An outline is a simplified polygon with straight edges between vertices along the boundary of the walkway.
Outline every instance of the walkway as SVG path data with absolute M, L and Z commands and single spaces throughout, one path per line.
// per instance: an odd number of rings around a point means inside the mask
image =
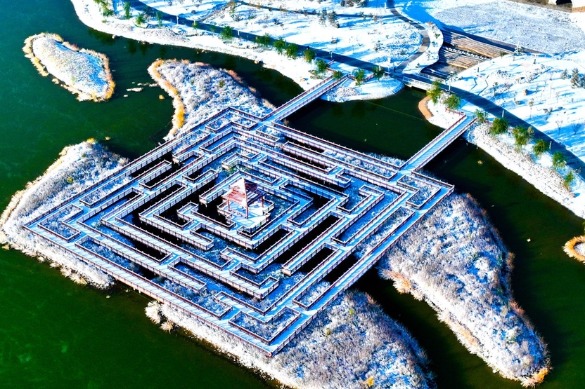
M 402 166 L 401 170 L 412 171 L 420 170 L 424 166 L 452 143 L 460 136 L 474 123 L 476 119 L 470 116 L 464 115 L 454 124 L 443 132 L 415 154 Z
M 289 116 L 333 89 L 344 81 L 348 79 L 347 74 L 339 78 L 329 77 L 317 85 L 290 100 L 267 115 L 263 120 L 263 122 L 271 122 L 280 121 Z

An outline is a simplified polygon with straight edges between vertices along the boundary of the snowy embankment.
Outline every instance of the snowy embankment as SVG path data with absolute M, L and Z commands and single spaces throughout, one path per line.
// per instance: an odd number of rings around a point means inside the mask
M 62 39 L 59 35 L 43 33 L 26 38 L 23 50 L 42 76 L 52 75 L 54 82 L 61 85 L 72 93 L 77 94 L 80 101 L 86 100 L 101 101 L 108 100 L 112 95 L 115 87 L 109 67 L 109 60 L 105 55 L 90 50 L 80 49 Z
M 308 89 L 316 85 L 320 80 L 308 78 L 309 72 L 314 67 L 301 58 L 291 59 L 283 55 L 279 55 L 275 50 L 264 50 L 257 44 L 236 39 L 229 41 L 222 40 L 218 35 L 199 30 L 169 25 L 142 27 L 136 26 L 134 19 L 123 19 L 122 15 L 105 17 L 101 13 L 100 6 L 92 0 L 71 0 L 81 22 L 94 29 L 117 36 L 121 36 L 135 40 L 164 45 L 172 45 L 219 52 L 241 57 L 257 62 L 261 62 L 265 67 L 274 69 L 293 80 L 303 88 Z M 133 10 L 132 18 L 140 13 Z
M 150 75 L 173 99 L 173 104 L 175 111 L 173 118 L 173 127 L 168 136 L 172 136 L 184 129 L 190 129 L 196 124 L 215 114 L 224 108 L 230 106 L 260 117 L 265 115 L 275 108 L 271 104 L 255 95 L 253 89 L 249 88 L 239 79 L 235 73 L 218 70 L 201 63 L 191 63 L 187 61 L 167 60 L 157 60 L 148 69 Z
M 492 368 L 506 378 L 520 381 L 524 385 L 533 385 L 542 381 L 550 368 L 546 347 L 513 298 L 510 283 L 513 256 L 505 250 L 503 244 L 476 203 L 466 196 L 452 194 L 403 237 L 389 251 L 380 264 L 379 271 L 382 277 L 394 281 L 395 288 L 404 293 L 411 293 L 415 298 L 424 300 L 437 311 L 439 319 L 448 325 L 467 349 L 482 358 Z
M 343 82 L 331 91 L 322 96 L 323 100 L 335 102 L 343 102 L 359 100 L 379 99 L 384 98 L 397 93 L 404 88 L 404 84 L 401 82 L 389 76 L 384 76 L 379 79 L 372 79 L 365 83 L 357 86 L 354 80 L 349 79 Z
M 452 86 L 481 96 L 492 101 L 526 122 L 536 130 L 545 134 L 564 146 L 579 159 L 585 161 L 585 110 L 585 51 L 552 56 L 546 55 L 510 55 L 484 62 L 457 75 L 451 82 Z M 495 136 L 489 135 L 486 128 L 478 127 L 468 135 L 468 140 L 482 148 L 506 167 L 520 175 L 542 192 L 569 209 L 580 217 L 585 217 L 585 182 L 580 173 L 567 167 L 552 168 L 552 158 L 548 151 L 537 157 L 533 152 L 534 140 L 523 147 L 514 147 L 514 138 L 508 133 Z M 469 115 L 475 115 L 477 107 L 464 101 L 461 109 Z M 428 105 L 438 117 L 442 116 L 443 107 L 435 107 Z M 570 173 L 575 178 L 566 184 L 565 179 Z
M 585 50 L 578 52 L 565 53 L 553 56 L 545 55 L 510 55 L 484 62 L 464 71 L 451 80 L 451 85 L 481 96 L 492 101 L 558 142 L 564 145 L 577 157 L 585 160 L 585 108 Z
M 570 187 L 566 186 L 563 178 L 552 166 L 551 155 L 547 153 L 537 158 L 526 151 L 513 146 L 510 135 L 504 136 L 494 136 L 489 133 L 489 124 L 475 127 L 467 136 L 468 141 L 476 145 L 485 151 L 505 167 L 515 172 L 541 192 L 567 208 L 580 217 L 585 218 L 585 203 L 582 195 L 585 191 L 585 182 L 579 174 L 575 174 Z
M 157 22 L 150 21 L 136 26 L 136 18 L 142 13 L 131 8 L 129 18 L 124 17 L 120 4 L 114 16 L 103 16 L 100 6 L 91 0 L 71 0 L 79 19 L 88 26 L 97 30 L 117 36 L 164 45 L 173 45 L 220 52 L 249 59 L 275 70 L 292 80 L 306 90 L 316 85 L 322 79 L 314 76 L 315 64 L 307 62 L 302 55 L 294 59 L 257 43 L 241 40 L 235 36 L 231 39 L 223 39 L 217 34 L 185 26 L 179 26 L 165 21 Z M 348 56 L 352 50 L 384 68 L 403 61 L 416 51 L 420 44 L 420 35 L 410 25 L 395 18 L 387 20 L 381 16 L 390 17 L 381 2 L 375 2 L 377 8 L 367 8 L 372 15 L 360 16 L 352 16 L 343 28 L 319 24 L 315 15 L 307 17 L 303 28 L 299 29 L 299 43 L 305 43 L 320 49 L 337 52 L 341 50 Z M 384 79 L 380 81 L 373 79 L 359 86 L 351 85 L 331 100 L 340 101 L 380 98 L 389 96 L 399 91 L 403 85 L 394 79 Z M 227 4 L 207 1 L 196 4 L 170 4 L 165 1 L 151 1 L 147 4 L 168 13 L 192 16 L 193 20 L 203 19 L 207 22 L 208 16 L 227 15 L 225 10 L 218 12 Z M 289 25 L 282 21 L 299 19 L 298 14 L 282 11 L 274 11 L 280 18 L 270 18 L 270 28 L 274 28 L 276 37 L 283 35 L 288 42 L 290 35 L 299 25 Z M 331 69 L 352 73 L 356 68 L 333 62 Z M 367 9 L 343 6 L 339 13 L 353 9 L 356 14 Z M 356 38 L 356 34 L 363 34 L 367 43 L 367 48 Z M 242 19 L 237 13 L 228 14 L 230 19 Z M 266 10 L 255 10 L 254 7 L 246 12 L 266 13 Z M 325 9 L 327 2 L 319 5 L 319 9 Z M 262 35 L 269 30 L 253 31 Z M 376 39 L 372 39 L 373 32 L 377 30 Z M 324 40 L 325 35 L 336 39 Z M 254 16 L 254 21 L 259 22 L 259 17 Z M 231 20 L 230 26 L 239 21 Z M 242 4 L 241 9 L 248 7 Z M 284 27 L 289 29 L 283 32 Z
M 519 175 L 541 192 L 567 208 L 580 217 L 585 217 L 585 188 L 585 181 L 579 173 L 566 166 L 555 169 L 552 162 L 552 155 L 548 150 L 537 156 L 533 151 L 535 140 L 529 141 L 526 145 L 519 147 L 514 144 L 514 138 L 509 132 L 497 135 L 491 134 L 489 130 L 490 123 L 486 122 L 473 128 L 465 134 L 467 141 L 476 145 L 489 154 L 505 167 Z M 427 98 L 421 102 L 431 116 L 426 118 L 429 122 L 443 128 L 448 128 L 458 120 L 460 113 L 448 110 L 441 102 L 435 104 Z M 463 108 L 467 115 L 474 115 L 476 107 L 464 102 Z M 569 172 L 574 176 L 570 184 L 565 183 L 565 178 Z
M 76 282 L 84 284 L 89 283 L 99 288 L 107 288 L 114 282 L 110 277 L 92 266 L 50 244 L 23 228 L 24 225 L 60 203 L 87 188 L 115 171 L 127 161 L 106 150 L 94 141 L 90 140 L 77 145 L 66 147 L 61 153 L 59 158 L 36 180 L 27 184 L 25 189 L 15 194 L 6 209 L 0 217 L 0 244 L 6 244 L 42 261 L 49 260 L 54 267 L 61 267 L 61 272 Z

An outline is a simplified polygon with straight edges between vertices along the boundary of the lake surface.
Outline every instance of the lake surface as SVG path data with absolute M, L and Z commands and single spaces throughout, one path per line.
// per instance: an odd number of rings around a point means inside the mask
M 126 156 L 135 157 L 156 146 L 169 127 L 172 114 L 171 99 L 159 100 L 160 88 L 145 88 L 141 93 L 125 92 L 139 83 L 152 83 L 145 69 L 158 57 L 195 60 L 234 70 L 277 106 L 301 91 L 299 87 L 274 71 L 263 69 L 251 62 L 219 54 L 145 44 L 106 35 L 88 29 L 78 21 L 68 0 L 29 0 L 22 2 L 0 0 L 5 12 L 0 28 L 0 67 L 2 71 L 0 100 L 0 209 L 4 209 L 13 193 L 40 174 L 54 161 L 63 147 L 90 138 L 111 137 L 110 148 Z M 138 388 L 150 387 L 261 388 L 271 384 L 179 333 L 166 334 L 143 315 L 148 299 L 121 286 L 107 293 L 76 285 L 55 270 L 15 251 L 0 251 L 0 387 L 14 388 L 111 387 Z M 542 388 L 581 388 L 585 372 L 585 267 L 561 253 L 561 244 L 582 230 L 581 221 L 472 146 L 460 139 L 428 166 L 430 171 L 478 199 L 516 256 L 513 284 L 515 295 L 551 348 L 553 368 Z M 397 96 L 379 101 L 338 104 L 316 102 L 290 118 L 294 127 L 359 150 L 407 158 L 440 131 L 423 120 L 416 107 L 422 92 L 407 90 Z M 428 352 L 440 388 L 519 388 L 518 384 L 499 378 L 481 360 L 466 351 L 426 304 L 397 293 L 389 282 L 383 281 L 371 270 L 356 287 L 373 295 L 391 317 L 405 324 Z M 26 36 L 45 31 L 54 32 L 80 46 L 108 54 L 118 89 L 112 101 L 105 103 L 78 102 L 70 93 L 39 76 L 21 49 Z

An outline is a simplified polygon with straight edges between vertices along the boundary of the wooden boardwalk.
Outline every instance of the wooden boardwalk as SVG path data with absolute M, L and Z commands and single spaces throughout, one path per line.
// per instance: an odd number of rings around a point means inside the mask
M 453 190 L 452 186 L 419 173 L 422 167 L 462 133 L 469 124 L 469 119 L 462 119 L 458 126 L 446 131 L 402 166 L 396 166 L 374 157 L 362 154 L 282 125 L 279 121 L 330 90 L 343 81 L 330 78 L 262 118 L 234 109 L 225 109 L 181 136 L 159 146 L 99 183 L 45 213 L 28 224 L 26 228 L 54 248 L 104 272 L 150 297 L 170 305 L 192 318 L 232 336 L 269 355 L 277 353 L 319 313 L 370 269 L 394 243 Z M 222 195 L 240 178 L 255 183 L 272 206 L 269 222 L 253 229 L 245 228 L 227 220 L 215 210 Z

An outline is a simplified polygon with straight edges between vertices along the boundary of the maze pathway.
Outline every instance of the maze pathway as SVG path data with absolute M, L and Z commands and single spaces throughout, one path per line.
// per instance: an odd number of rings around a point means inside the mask
M 259 118 L 234 108 L 228 108 L 176 138 L 159 146 L 104 180 L 30 222 L 26 228 L 52 246 L 102 270 L 116 279 L 157 300 L 166 302 L 184 313 L 255 347 L 268 355 L 276 354 L 321 311 L 377 262 L 393 243 L 453 190 L 453 186 L 423 175 L 418 169 L 440 150 L 434 148 L 401 167 L 306 134 L 275 122 L 287 109 L 278 109 L 275 115 Z M 225 195 L 238 182 L 245 182 L 262 194 L 262 209 L 268 214 L 258 223 L 241 223 L 242 218 L 226 218 Z

